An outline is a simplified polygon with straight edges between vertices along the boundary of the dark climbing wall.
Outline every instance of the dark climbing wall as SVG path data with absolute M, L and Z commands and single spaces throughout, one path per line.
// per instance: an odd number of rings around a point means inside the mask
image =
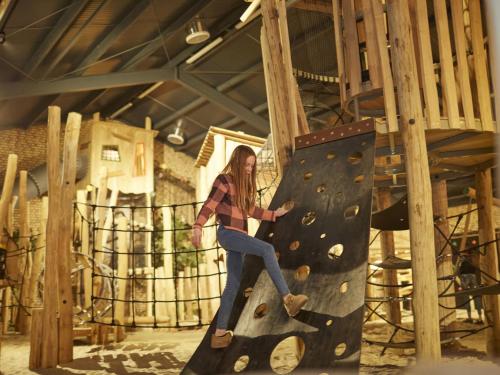
M 249 362 L 243 372 L 271 372 L 270 359 L 273 349 L 283 340 L 290 336 L 301 337 L 305 345 L 303 357 L 294 372 L 300 373 L 327 372 L 333 368 L 357 370 L 359 366 L 372 196 L 374 165 L 375 136 L 373 121 L 368 120 L 336 128 L 333 132 L 325 131 L 298 138 L 296 142 L 297 148 L 291 164 L 281 182 L 270 206 L 274 210 L 289 200 L 294 202 L 294 209 L 274 223 L 262 222 L 255 237 L 271 242 L 279 254 L 279 263 L 292 293 L 309 295 L 310 300 L 295 318 L 289 318 L 260 258 L 247 255 L 239 294 L 233 308 L 230 324 L 235 336 L 231 345 L 224 350 L 212 350 L 209 345 L 215 319 L 202 342 L 184 369 L 183 374 L 209 374 L 234 372 L 235 363 L 241 356 L 248 356 Z M 256 314 L 257 306 L 264 306 L 264 313 Z

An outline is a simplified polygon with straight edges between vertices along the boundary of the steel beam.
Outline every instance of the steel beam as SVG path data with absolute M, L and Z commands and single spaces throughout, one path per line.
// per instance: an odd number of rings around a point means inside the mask
M 211 3 L 214 0 L 198 0 L 187 9 L 184 9 L 174 16 L 174 21 L 167 26 L 161 33 L 161 35 L 156 38 L 123 65 L 119 70 L 130 70 L 161 47 L 163 43 L 163 40 L 168 38 L 176 31 L 183 26 Z
M 270 131 L 268 122 L 263 118 L 229 97 L 218 91 L 213 87 L 209 85 L 197 78 L 179 69 L 178 81 L 187 88 L 205 97 L 210 101 L 220 106 L 241 119 L 260 132 L 266 134 Z
M 89 0 L 74 1 L 60 18 L 36 50 L 31 56 L 26 64 L 25 63 L 24 69 L 28 75 L 32 75 L 33 73 L 64 34 L 73 23 L 76 18 L 87 4 Z
M 99 75 L 67 78 L 55 81 L 24 82 L 5 83 L 0 86 L 0 101 L 24 97 L 51 95 L 63 93 L 96 90 L 104 88 L 110 88 L 123 87 L 169 80 L 175 79 L 175 68 L 168 69 L 154 69 L 136 72 L 123 72 L 111 73 Z
M 137 17 L 139 17 L 150 4 L 150 0 L 141 0 L 136 2 L 134 8 L 126 10 L 126 14 L 116 26 L 100 40 L 90 54 L 86 56 L 84 60 L 79 65 L 77 69 L 82 71 L 77 75 L 81 75 L 84 69 L 99 60 L 100 57 L 104 55 L 111 45 L 115 42 L 116 38 L 122 34 L 125 30 L 133 24 Z

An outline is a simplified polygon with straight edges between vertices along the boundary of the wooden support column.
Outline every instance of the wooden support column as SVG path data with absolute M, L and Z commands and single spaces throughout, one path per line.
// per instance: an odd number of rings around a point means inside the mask
M 173 259 L 174 255 L 174 251 L 172 243 L 172 231 L 174 227 L 172 220 L 171 209 L 168 207 L 162 207 L 163 229 L 163 249 L 164 253 L 163 262 L 163 274 L 166 279 L 162 287 L 165 291 L 166 300 L 171 301 L 175 301 L 175 295 L 174 290 L 175 286 L 173 278 L 174 272 L 174 263 Z M 175 302 L 170 302 L 166 304 L 166 309 L 169 319 L 170 325 L 176 325 L 177 321 L 176 316 L 176 311 Z
M 408 3 L 400 0 L 388 0 L 387 3 L 392 60 L 392 64 L 396 82 L 400 117 L 400 129 L 406 156 L 405 163 L 407 174 L 408 201 L 413 279 L 414 283 L 413 290 L 414 294 L 413 305 L 415 328 L 416 354 L 419 359 L 430 361 L 439 360 L 441 356 L 435 257 L 433 234 L 432 201 L 428 160 L 418 82 L 416 62 L 413 41 L 411 34 L 411 26 Z
M 46 242 L 46 231 L 48 215 L 48 197 L 42 197 L 40 221 L 40 231 L 36 243 L 36 251 L 34 252 L 32 272 L 31 273 L 29 288 L 29 295 L 28 306 L 39 307 L 42 307 L 42 302 L 38 296 L 38 281 L 42 273 L 45 256 Z
M 77 205 L 78 211 L 81 216 L 81 253 L 85 256 L 91 256 L 90 252 L 89 235 L 89 227 L 90 225 L 88 221 L 89 217 L 89 214 L 87 202 L 87 190 L 78 190 L 77 193 Z M 92 302 L 91 298 L 92 294 L 92 271 L 91 267 L 86 268 L 82 271 L 83 275 L 83 289 L 84 293 L 83 298 L 83 305 L 85 308 L 89 308 Z
M 42 330 L 40 364 L 34 365 L 34 368 L 48 368 L 57 366 L 58 362 L 58 346 L 59 338 L 57 317 L 59 313 L 58 304 L 58 282 L 57 277 L 58 269 L 57 265 L 59 254 L 58 248 L 59 244 L 59 220 L 61 207 L 59 203 L 61 189 L 59 184 L 60 178 L 59 146 L 60 130 L 60 117 L 61 113 L 59 107 L 49 106 L 48 111 L 48 132 L 47 155 L 48 183 L 49 211 L 47 225 L 47 244 L 45 261 L 44 284 L 44 298 L 43 321 Z
M 342 109 L 345 109 L 346 99 L 346 77 L 344 57 L 344 53 L 342 31 L 340 12 L 339 0 L 332 0 L 332 8 L 335 40 L 337 63 L 339 77 L 340 95 Z
M 453 275 L 453 270 L 452 253 L 451 248 L 443 236 L 449 237 L 448 209 L 447 185 L 446 180 L 440 180 L 438 181 L 432 181 L 432 201 L 434 217 L 439 217 L 435 223 L 434 238 L 435 248 L 437 260 L 437 278 Z M 453 308 L 456 304 L 454 297 L 439 298 L 440 304 L 449 308 L 439 307 L 439 317 L 442 326 L 447 326 L 456 320 L 456 314 Z M 439 294 L 443 293 L 450 294 L 454 293 L 454 287 L 453 282 L 449 288 L 450 280 L 441 280 L 437 282 Z
M 19 197 L 18 201 L 19 213 L 19 246 L 21 250 L 18 260 L 18 267 L 17 267 L 19 274 L 17 278 L 21 283 L 22 285 L 21 291 L 19 295 L 19 301 L 22 306 L 28 306 L 30 271 L 30 265 L 31 263 L 29 259 L 30 255 L 29 250 L 30 246 L 29 235 L 28 210 L 28 203 L 26 194 L 27 188 L 27 171 L 21 170 L 19 176 Z M 17 330 L 23 335 L 28 334 L 30 330 L 29 313 L 26 308 L 19 307 L 16 324 Z
M 492 184 L 491 169 L 476 172 L 477 205 L 478 207 L 478 218 L 479 244 L 486 243 L 495 240 L 494 220 L 492 210 L 493 206 L 492 201 Z M 482 297 L 485 302 L 485 309 L 486 323 L 493 326 L 487 332 L 487 353 L 493 357 L 500 357 L 500 297 L 497 295 L 487 295 Z M 499 279 L 497 247 L 494 242 L 484 246 L 485 255 L 480 257 L 480 268 L 489 275 L 494 278 Z M 483 274 L 481 282 L 485 285 L 490 285 L 494 282 Z
M 415 49 L 417 51 L 420 65 L 421 81 L 425 102 L 425 111 L 427 126 L 429 128 L 440 128 L 440 119 L 439 100 L 437 91 L 432 52 L 429 25 L 429 21 L 427 9 L 427 2 L 418 0 L 409 0 L 410 12 L 414 23 L 418 45 Z
M 488 77 L 487 60 L 485 48 L 482 22 L 480 0 L 469 0 L 469 9 L 472 45 L 474 60 L 474 70 L 476 82 L 479 105 L 482 130 L 487 131 L 494 131 L 492 116 L 490 93 Z
M 290 46 L 286 16 L 286 10 L 284 0 L 263 0 L 261 6 L 263 25 L 261 31 L 261 42 L 270 122 L 275 154 L 280 175 L 290 162 L 294 144 L 294 138 L 302 133 L 305 129 L 303 122 L 306 114 L 298 116 L 298 110 L 303 109 L 297 102 L 296 82 L 292 72 Z M 299 129 L 299 116 L 301 120 L 301 126 Z
M 451 47 L 448 18 L 446 6 L 446 0 L 434 0 L 434 8 L 439 47 L 441 84 L 442 90 L 446 104 L 448 120 L 450 128 L 460 128 L 458 105 L 457 93 L 455 81 L 453 61 Z
M 393 231 L 382 231 L 380 234 L 380 243 L 382 256 L 382 260 L 395 256 L 395 250 L 394 235 Z M 396 300 L 385 304 L 387 319 L 394 324 L 401 324 L 401 316 L 400 301 Z M 391 206 L 391 193 L 389 188 L 377 188 L 377 204 L 378 210 L 382 210 Z M 383 269 L 383 283 L 387 285 L 398 285 L 397 270 L 389 269 Z M 384 296 L 395 298 L 399 297 L 398 289 L 389 287 L 384 289 Z
M 128 243 L 129 232 L 126 232 L 127 228 L 127 218 L 122 216 L 118 220 L 117 224 L 118 234 L 117 247 L 118 245 L 118 265 L 117 269 L 118 285 L 118 301 L 116 301 L 115 312 L 115 322 L 121 324 L 125 324 L 125 302 L 127 286 L 129 247 Z
M 60 206 L 60 210 L 58 234 L 58 258 L 56 262 L 58 269 L 59 325 L 59 364 L 67 363 L 73 361 L 73 303 L 71 273 L 72 228 L 73 206 L 73 201 L 75 197 L 75 187 L 77 154 L 81 120 L 81 115 L 73 112 L 68 115 L 65 131 L 63 150 L 63 161 L 62 174 L 60 184 L 60 196 L 58 200 Z
M 462 105 L 464 116 L 465 125 L 466 129 L 475 129 L 475 121 L 470 80 L 469 68 L 467 58 L 467 43 L 465 33 L 463 0 L 450 0 L 453 26 L 453 31 L 457 61 L 458 81 L 460 88 Z
M 9 154 L 7 162 L 6 174 L 5 174 L 1 197 L 0 198 L 0 246 L 5 248 L 7 242 L 7 238 L 4 235 L 3 229 L 5 224 L 10 202 L 16 174 L 18 157 L 14 154 Z

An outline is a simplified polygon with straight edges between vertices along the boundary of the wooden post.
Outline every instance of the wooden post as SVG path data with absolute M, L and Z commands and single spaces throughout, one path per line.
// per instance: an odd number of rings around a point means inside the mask
M 2 301 L 2 334 L 4 335 L 8 334 L 9 326 L 10 321 L 12 317 L 12 312 L 11 303 L 12 291 L 10 287 L 8 287 L 4 289 L 4 291 Z
M 202 263 L 198 267 L 199 269 L 197 281 L 198 279 L 198 286 L 200 293 L 199 298 L 208 298 L 208 290 L 207 269 L 206 264 Z M 201 320 L 203 324 L 210 322 L 210 316 L 209 305 L 208 300 L 204 299 L 200 301 L 201 310 L 200 315 L 201 313 Z
M 19 296 L 19 300 L 22 306 L 30 306 L 28 303 L 29 298 L 30 272 L 30 263 L 29 259 L 31 254 L 29 253 L 30 243 L 29 239 L 28 204 L 26 195 L 27 185 L 27 171 L 24 170 L 20 171 L 19 184 L 19 197 L 18 201 L 19 213 L 19 246 L 22 251 L 18 258 L 18 269 L 19 275 L 17 278 L 22 284 L 21 292 Z M 29 313 L 25 308 L 19 308 L 16 323 L 17 330 L 23 335 L 28 334 L 30 330 Z
M 440 180 L 438 181 L 432 181 L 432 201 L 434 217 L 439 217 L 435 224 L 434 237 L 435 248 L 437 260 L 437 274 L 438 278 L 446 276 L 453 275 L 453 270 L 452 253 L 451 248 L 443 236 L 449 237 L 450 233 L 448 219 L 448 204 L 447 185 L 446 180 Z M 438 300 L 443 307 L 439 307 L 439 316 L 441 325 L 445 327 L 456 320 L 456 314 L 452 307 L 456 305 L 455 297 L 443 297 Z M 438 294 L 444 293 L 449 294 L 454 293 L 455 289 L 453 283 L 448 289 L 451 280 L 438 280 Z
M 421 106 L 413 41 L 411 35 L 411 26 L 408 3 L 397 0 L 388 0 L 387 4 L 393 69 L 397 88 L 400 118 L 400 129 L 406 155 L 405 161 L 407 175 L 408 201 L 412 263 L 414 285 L 413 290 L 414 294 L 413 304 L 415 328 L 416 354 L 419 359 L 430 361 L 439 360 L 441 355 L 439 325 L 435 254 L 433 238 L 433 232 L 432 201 L 427 152 Z
M 179 321 L 181 322 L 185 321 L 185 313 L 184 292 L 184 272 L 179 270 L 178 274 L 177 283 L 176 287 L 177 287 L 178 312 L 179 316 Z
M 89 231 L 89 227 L 90 225 L 88 221 L 89 217 L 88 213 L 87 198 L 87 190 L 77 190 L 77 205 L 79 213 L 82 217 L 81 230 L 81 251 L 84 256 L 90 256 Z M 83 300 L 83 304 L 84 308 L 88 308 L 91 306 L 92 302 L 91 298 L 92 294 L 92 268 L 86 268 L 82 271 L 83 273 L 83 289 L 84 293 Z
M 164 270 L 165 283 L 163 287 L 165 291 L 166 300 L 171 301 L 175 301 L 175 295 L 174 290 L 175 286 L 173 278 L 174 271 L 173 267 L 173 258 L 174 256 L 172 242 L 172 235 L 173 225 L 170 207 L 162 207 L 163 229 L 163 246 L 164 256 L 163 258 L 164 262 L 163 266 Z M 168 302 L 166 306 L 167 313 L 170 320 L 170 324 L 173 325 L 177 324 L 175 302 Z
M 416 31 L 418 45 L 415 49 L 419 58 L 421 70 L 421 80 L 425 102 L 425 111 L 427 123 L 427 127 L 431 129 L 436 128 L 440 128 L 440 118 L 439 101 L 436 84 L 429 28 L 429 21 L 427 9 L 427 2 L 416 0 L 409 0 L 410 10 Z
M 58 200 L 61 207 L 60 209 L 58 237 L 59 242 L 57 263 L 58 271 L 59 323 L 59 363 L 67 363 L 73 361 L 73 303 L 71 275 L 71 248 L 73 205 L 73 201 L 75 193 L 76 163 L 81 120 L 81 115 L 73 112 L 68 115 L 64 138 L 62 178 L 60 182 L 60 190 L 61 194 Z
M 105 207 L 108 189 L 107 187 L 108 181 L 108 173 L 106 167 L 101 167 L 99 174 L 99 183 L 96 201 L 97 206 L 95 213 L 95 218 L 93 218 L 97 223 L 98 228 L 104 228 L 106 212 L 106 207 Z M 98 264 L 103 262 L 104 257 L 102 244 L 103 238 L 103 230 L 97 228 L 95 236 L 95 262 Z M 96 279 L 96 284 L 100 284 L 100 281 Z
M 289 163 L 294 144 L 294 137 L 300 135 L 297 113 L 297 106 L 296 95 L 294 86 L 296 82 L 292 73 L 288 27 L 286 21 L 286 12 L 284 0 L 263 0 L 261 6 L 263 25 L 261 32 L 261 41 L 266 89 L 271 129 L 273 136 L 274 149 L 279 172 L 281 174 Z
M 385 22 L 384 17 L 385 15 L 381 4 L 379 0 L 371 0 L 371 7 L 370 7 L 374 20 L 374 25 L 377 41 L 378 54 L 380 61 L 382 79 L 383 83 L 384 103 L 387 126 L 388 132 L 394 132 L 398 131 L 398 124 L 396 102 L 395 97 L 393 76 L 390 67 L 390 63 L 386 35 Z
M 39 308 L 32 308 L 31 313 L 32 327 L 30 345 L 29 368 L 32 370 L 41 368 L 42 353 L 41 351 L 42 345 L 42 333 L 43 313 L 43 309 Z
M 455 81 L 452 55 L 449 28 L 448 18 L 445 0 L 434 0 L 434 8 L 439 47 L 441 84 L 447 110 L 448 121 L 450 128 L 459 128 L 459 121 L 458 102 Z
M 14 154 L 9 154 L 7 164 L 6 172 L 3 185 L 2 192 L 0 199 L 0 246 L 5 247 L 6 239 L 4 238 L 4 234 L 3 230 L 10 202 L 16 174 L 18 156 Z
M 129 250 L 128 241 L 127 222 L 127 218 L 122 216 L 118 220 L 117 224 L 118 234 L 117 247 L 118 245 L 118 265 L 117 269 L 118 285 L 118 301 L 116 301 L 115 310 L 115 319 L 118 324 L 125 324 L 125 302 L 123 302 L 126 297 L 128 269 L 128 254 Z
M 146 217 L 146 221 L 145 244 L 145 266 L 148 270 L 146 284 L 146 299 L 149 301 L 153 301 L 153 286 L 154 280 L 152 279 L 153 273 L 153 267 L 155 266 L 152 262 L 152 243 L 153 239 L 152 232 L 154 230 L 153 221 L 152 201 L 151 197 L 151 193 L 146 193 L 146 207 L 145 211 Z M 146 308 L 146 316 L 153 316 L 153 303 L 148 302 Z
M 346 73 L 344 59 L 344 53 L 342 32 L 340 12 L 339 0 L 332 0 L 332 7 L 334 30 L 335 42 L 336 50 L 337 64 L 339 77 L 340 93 L 341 104 L 343 109 L 345 109 L 346 97 Z
M 497 123 L 496 131 L 500 131 L 500 125 L 498 122 L 500 111 L 500 26 L 498 20 L 500 17 L 500 5 L 497 0 L 485 0 L 484 2 L 485 15 L 487 26 L 489 60 L 490 73 L 493 85 L 494 99 L 494 104 Z
M 460 88 L 462 104 L 466 129 L 475 129 L 475 121 L 470 81 L 469 68 L 467 58 L 467 43 L 465 35 L 464 17 L 463 0 L 452 0 L 450 1 L 453 26 L 453 31 L 457 61 L 458 80 Z
M 387 258 L 395 256 L 395 250 L 394 235 L 393 231 L 382 231 L 380 234 L 380 241 L 382 260 L 386 260 Z M 401 315 L 400 302 L 396 300 L 385 304 L 387 319 L 394 324 L 401 324 Z M 378 210 L 382 210 L 391 206 L 391 193 L 389 188 L 377 188 L 377 204 Z M 397 270 L 389 269 L 383 269 L 383 283 L 387 285 L 395 285 L 398 283 Z M 389 287 L 384 289 L 384 296 L 396 298 L 399 297 L 398 289 Z
M 185 278 L 184 285 L 184 296 L 187 301 L 186 304 L 186 320 L 190 320 L 190 322 L 193 318 L 193 299 L 192 286 L 191 271 L 191 267 L 187 265 L 184 269 L 184 274 Z
M 61 197 L 59 151 L 60 125 L 60 107 L 49 106 L 48 111 L 48 133 L 47 156 L 49 211 L 47 225 L 47 244 L 45 261 L 44 284 L 44 298 L 43 321 L 41 337 L 41 357 L 40 368 L 44 368 L 55 367 L 58 363 L 58 344 L 59 340 L 57 316 L 59 312 L 58 295 L 58 269 L 57 264 L 59 257 L 59 219 L 61 215 L 61 208 L 59 201 Z
M 487 60 L 484 42 L 483 30 L 481 12 L 481 8 L 479 0 L 469 0 L 469 9 L 471 32 L 473 53 L 474 57 L 474 70 L 476 82 L 482 129 L 484 131 L 494 131 L 492 116 L 490 93 L 488 77 Z
M 495 234 L 492 208 L 492 186 L 491 169 L 476 172 L 477 205 L 478 207 L 478 219 L 479 243 L 482 244 L 496 240 Z M 485 311 L 486 321 L 488 325 L 492 325 L 491 329 L 487 329 L 487 353 L 493 357 L 500 357 L 500 298 L 497 294 L 482 296 L 485 303 Z M 499 279 L 497 247 L 494 242 L 484 246 L 485 255 L 480 257 L 480 268 L 489 275 L 497 280 Z M 494 282 L 483 275 L 481 282 L 485 285 L 490 285 Z
M 342 0 L 342 6 L 343 20 L 344 24 L 343 37 L 346 44 L 349 43 L 349 46 L 345 48 L 347 66 L 346 67 L 349 72 L 348 79 L 350 87 L 350 96 L 354 97 L 360 93 L 362 80 L 361 73 L 361 68 L 359 54 L 359 43 L 356 25 L 355 12 L 356 14 L 354 0 Z

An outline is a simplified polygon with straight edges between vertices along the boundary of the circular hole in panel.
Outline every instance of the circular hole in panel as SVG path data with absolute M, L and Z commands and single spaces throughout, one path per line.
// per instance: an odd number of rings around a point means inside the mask
M 340 289 L 339 287 L 341 293 L 343 294 L 347 292 L 348 288 L 348 283 L 349 282 L 345 281 L 340 285 Z
M 301 159 L 300 162 L 301 165 L 304 165 L 305 163 L 305 159 Z
M 302 224 L 307 226 L 313 224 L 316 219 L 316 213 L 312 211 L 310 211 L 306 213 L 302 219 Z
M 358 213 L 359 211 L 359 207 L 358 205 L 354 205 L 349 207 L 344 211 L 344 215 L 345 219 L 351 219 L 355 217 Z
M 274 236 L 274 232 L 270 232 L 268 235 L 268 238 L 272 238 Z
M 326 160 L 331 160 L 335 158 L 336 156 L 334 152 L 328 152 L 326 158 L 328 159 Z
M 319 184 L 316 190 L 318 193 L 322 193 L 326 190 L 326 186 L 323 184 L 320 185 Z
M 345 352 L 347 348 L 346 344 L 344 343 L 340 343 L 340 344 L 336 346 L 335 351 L 335 355 L 338 357 L 342 356 Z
M 343 245 L 341 244 L 336 244 L 332 246 L 331 247 L 328 252 L 328 257 L 333 260 L 335 260 L 341 256 L 343 252 Z
M 282 208 L 288 211 L 292 209 L 293 209 L 294 205 L 295 205 L 294 201 L 290 200 L 285 202 L 281 205 L 280 209 L 281 208 Z
M 251 294 L 253 292 L 253 288 L 252 287 L 248 287 L 250 288 L 246 288 L 244 291 L 244 294 L 245 298 L 248 298 Z
M 306 172 L 304 175 L 304 180 L 308 180 L 313 177 L 311 176 L 313 175 L 312 172 Z
M 249 356 L 248 355 L 244 355 L 240 357 L 239 357 L 237 361 L 235 362 L 234 369 L 235 372 L 242 372 L 247 367 L 250 360 Z
M 330 319 L 326 322 L 326 326 L 331 326 L 333 324 L 333 320 L 331 319 Z
M 348 160 L 351 164 L 355 165 L 360 163 L 362 159 L 362 153 L 360 152 L 355 152 L 350 155 L 349 154 Z
M 293 241 L 289 246 L 289 250 L 293 251 L 297 250 L 300 246 L 300 242 L 297 240 Z
M 266 303 L 264 303 L 259 305 L 258 305 L 254 312 L 254 318 L 258 319 L 264 317 L 268 312 L 268 307 Z
M 357 184 L 363 182 L 364 178 L 364 175 L 359 175 L 354 178 L 354 182 Z
M 274 373 L 279 374 L 289 374 L 298 366 L 304 355 L 305 345 L 303 339 L 297 336 L 289 336 L 276 345 L 271 354 L 270 359 L 270 366 Z
M 305 281 L 308 277 L 310 273 L 310 267 L 306 265 L 302 265 L 304 266 L 300 266 L 295 272 L 294 277 L 297 281 Z
M 322 239 L 326 238 L 326 233 L 322 233 L 320 236 L 321 240 Z

